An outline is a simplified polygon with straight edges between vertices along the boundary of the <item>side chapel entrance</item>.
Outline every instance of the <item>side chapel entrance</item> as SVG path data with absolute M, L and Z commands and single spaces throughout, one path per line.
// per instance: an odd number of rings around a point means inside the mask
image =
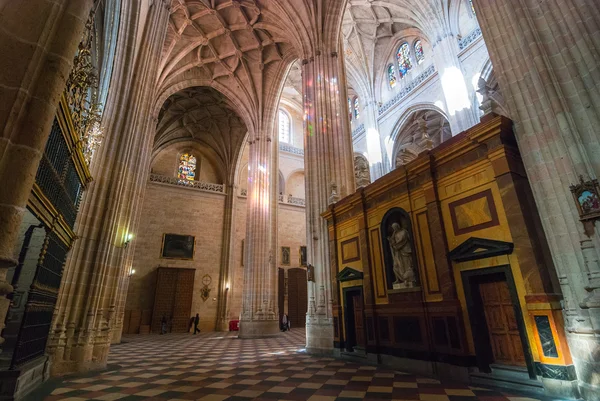
M 362 287 L 351 287 L 344 289 L 344 310 L 346 339 L 345 344 L 346 351 L 351 352 L 357 351 L 357 347 L 364 350 L 366 343 L 365 338 L 364 315 L 364 310 L 363 291 Z
M 511 299 L 508 284 L 504 278 L 491 275 L 483 281 L 479 283 L 479 291 L 482 301 L 483 310 L 488 330 L 488 334 L 495 363 L 519 366 L 526 366 L 525 357 L 520 338 L 519 330 L 515 314 L 514 306 Z
M 526 368 L 531 378 L 535 378 L 535 373 L 533 367 L 533 361 L 526 337 L 524 322 L 511 272 L 509 266 L 502 266 L 466 271 L 462 272 L 465 294 L 475 345 L 475 349 L 480 370 L 484 372 L 490 372 L 491 367 L 509 366 L 522 368 Z

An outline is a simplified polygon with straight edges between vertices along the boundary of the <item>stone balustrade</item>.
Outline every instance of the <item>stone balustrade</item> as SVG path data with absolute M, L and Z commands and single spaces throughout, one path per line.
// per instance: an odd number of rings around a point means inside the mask
M 478 27 L 475 29 L 466 36 L 458 39 L 458 44 L 461 51 L 465 49 L 477 39 L 482 35 L 482 30 Z
M 176 177 L 172 177 L 155 174 L 150 174 L 149 182 L 153 182 L 172 185 L 189 188 L 196 189 L 204 191 L 220 193 L 224 194 L 225 190 L 224 185 L 221 184 L 209 183 L 198 181 L 181 180 Z
M 360 124 L 356 129 L 352 131 L 352 137 L 353 141 L 357 140 L 359 137 L 365 133 L 365 128 L 364 124 Z
M 291 153 L 297 155 L 304 156 L 304 149 L 295 147 L 291 145 L 283 143 L 280 143 L 279 148 L 279 150 L 284 152 Z
M 306 202 L 304 198 L 295 197 L 291 195 L 285 195 L 282 194 L 278 195 L 278 203 L 305 207 Z M 247 189 L 241 189 L 239 193 L 240 198 L 241 197 L 247 197 L 248 193 Z
M 378 112 L 379 116 L 388 110 L 397 103 L 399 102 L 431 76 L 436 72 L 434 65 L 431 65 L 422 73 L 418 76 L 405 87 L 401 89 L 401 91 L 388 101 L 379 108 Z

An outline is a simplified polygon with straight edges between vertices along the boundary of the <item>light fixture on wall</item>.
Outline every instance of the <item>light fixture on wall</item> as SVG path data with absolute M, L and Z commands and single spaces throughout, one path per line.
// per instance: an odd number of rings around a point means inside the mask
M 225 290 L 228 291 L 230 287 L 228 281 L 225 286 Z
M 132 277 L 135 274 L 136 270 L 132 268 L 130 268 L 128 275 L 128 277 Z
M 128 233 L 126 237 L 124 243 L 124 248 L 127 248 L 129 244 L 133 238 L 134 237 L 132 233 Z

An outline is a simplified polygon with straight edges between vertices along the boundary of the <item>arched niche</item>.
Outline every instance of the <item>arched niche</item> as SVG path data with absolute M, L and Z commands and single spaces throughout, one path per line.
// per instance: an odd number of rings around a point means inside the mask
M 452 137 L 450 125 L 446 117 L 436 110 L 428 109 L 420 109 L 412 112 L 404 121 L 397 134 L 393 136 L 396 138 L 394 144 L 392 154 L 392 160 L 394 169 L 413 160 L 421 153 L 425 151 L 431 150 Z
M 195 180 L 205 182 L 223 184 L 225 176 L 224 172 L 219 168 L 219 164 L 216 161 L 217 156 L 212 149 L 204 147 L 197 143 L 190 141 L 181 141 L 164 147 L 155 153 L 152 159 L 151 168 L 151 173 L 171 177 L 177 177 L 181 154 L 192 154 L 196 159 L 196 175 Z
M 371 182 L 369 163 L 366 157 L 362 154 L 354 153 L 354 166 L 355 180 L 356 188 L 364 187 L 370 184 Z
M 285 192 L 286 185 L 285 184 L 285 179 L 281 171 L 279 171 L 278 176 L 278 193 L 279 195 L 283 195 Z
M 418 287 L 420 284 L 418 262 L 411 219 L 409 213 L 401 208 L 396 207 L 387 211 L 382 220 L 380 227 L 382 246 L 384 257 L 384 262 L 385 274 L 387 281 L 387 286 L 389 290 L 403 290 Z M 394 250 L 391 249 L 394 244 Z M 395 264 L 397 267 L 395 273 Z M 398 224 L 399 228 L 394 225 Z
M 510 118 L 510 114 L 501 90 L 492 65 L 490 60 L 488 60 L 481 71 L 477 85 L 478 86 L 476 100 L 477 104 L 476 105 L 480 112 L 480 116 L 492 113 Z
M 286 185 L 286 194 L 296 198 L 300 198 L 305 199 L 305 175 L 303 170 L 297 170 L 290 174 L 287 180 Z

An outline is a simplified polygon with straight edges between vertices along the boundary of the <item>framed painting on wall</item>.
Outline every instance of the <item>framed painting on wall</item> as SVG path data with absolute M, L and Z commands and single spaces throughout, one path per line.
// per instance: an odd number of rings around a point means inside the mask
M 163 240 L 161 254 L 161 258 L 189 260 L 193 260 L 195 247 L 195 237 L 190 235 L 183 235 L 167 233 L 163 235 Z
M 285 266 L 289 266 L 290 264 L 290 256 L 291 252 L 290 247 L 281 247 L 281 264 Z
M 300 246 L 299 252 L 300 256 L 300 266 L 306 267 L 307 265 L 307 247 L 305 246 Z

